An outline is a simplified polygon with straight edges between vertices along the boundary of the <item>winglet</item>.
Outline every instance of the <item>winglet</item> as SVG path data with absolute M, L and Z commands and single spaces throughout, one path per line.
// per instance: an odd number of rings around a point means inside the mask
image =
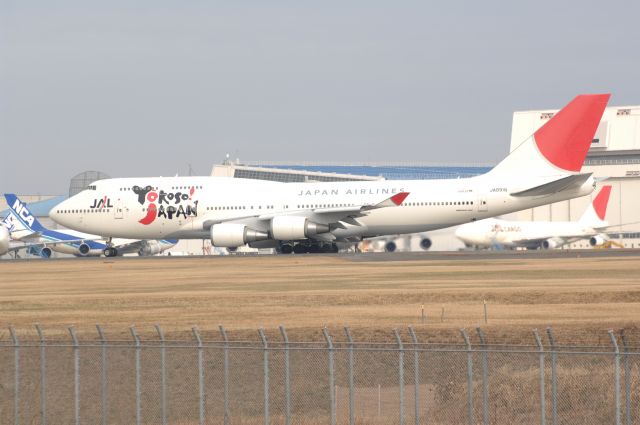
M 365 206 L 360 210 L 365 211 L 373 209 L 388 207 L 395 207 L 400 206 L 409 195 L 409 192 L 401 192 L 392 196 L 377 204 L 368 206 Z
M 401 192 L 391 197 L 390 200 L 397 206 L 401 205 L 404 201 L 409 195 L 409 192 Z

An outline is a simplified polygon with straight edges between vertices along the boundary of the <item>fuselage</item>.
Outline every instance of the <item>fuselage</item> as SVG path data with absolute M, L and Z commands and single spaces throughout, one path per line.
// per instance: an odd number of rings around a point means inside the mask
M 563 242 L 586 238 L 597 235 L 599 232 L 594 228 L 579 222 L 556 222 L 542 221 L 538 222 L 524 221 L 511 221 L 495 219 L 487 219 L 459 227 L 456 231 L 456 236 L 467 245 L 489 247 L 495 246 L 512 247 L 527 247 L 540 246 L 540 242 L 549 239 L 556 239 Z
M 488 174 L 472 178 L 443 180 L 397 180 L 362 182 L 287 183 L 220 177 L 169 177 L 112 179 L 95 182 L 87 189 L 57 206 L 51 213 L 53 219 L 67 227 L 108 237 L 151 239 L 171 238 L 176 239 L 208 239 L 211 223 L 238 220 L 252 228 L 268 231 L 268 217 L 287 215 L 306 215 L 312 222 L 317 211 L 329 208 L 336 209 L 362 205 L 375 205 L 397 193 L 406 192 L 410 194 L 400 206 L 374 209 L 359 217 L 356 224 L 345 223 L 331 232 L 338 238 L 361 237 L 420 232 L 451 226 L 588 194 L 593 190 L 593 179 L 589 178 L 582 186 L 549 195 L 533 197 L 516 197 L 509 194 L 547 182 L 556 176 L 517 178 L 505 178 Z

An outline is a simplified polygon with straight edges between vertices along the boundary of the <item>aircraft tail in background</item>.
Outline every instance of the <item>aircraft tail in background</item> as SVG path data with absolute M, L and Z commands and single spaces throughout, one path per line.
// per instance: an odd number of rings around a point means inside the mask
M 612 187 L 611 185 L 604 185 L 591 203 L 587 208 L 582 216 L 578 221 L 582 224 L 594 228 L 607 227 L 608 224 L 605 220 L 606 213 Z
M 21 201 L 15 194 L 4 194 L 9 209 L 9 213 L 2 223 L 11 233 L 23 237 L 33 233 L 45 231 L 45 228 L 40 223 L 35 216 L 31 213 L 26 204 Z

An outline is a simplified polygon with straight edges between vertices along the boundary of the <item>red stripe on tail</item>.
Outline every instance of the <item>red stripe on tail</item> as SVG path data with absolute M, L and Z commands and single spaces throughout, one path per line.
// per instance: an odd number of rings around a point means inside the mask
M 612 186 L 611 185 L 607 185 L 602 187 L 600 191 L 593 201 L 593 206 L 597 215 L 601 221 L 605 219 L 606 212 L 611 190 Z
M 575 98 L 542 127 L 536 131 L 534 135 L 537 146 L 546 159 L 556 166 L 563 169 L 576 172 L 580 171 L 610 96 L 610 94 L 599 94 L 595 95 L 580 95 Z

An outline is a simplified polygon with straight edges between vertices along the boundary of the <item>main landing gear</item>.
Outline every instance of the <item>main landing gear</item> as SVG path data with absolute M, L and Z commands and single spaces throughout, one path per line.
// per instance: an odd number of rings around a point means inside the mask
M 277 248 L 277 252 L 283 254 L 289 254 L 293 253 L 297 254 L 312 253 L 338 253 L 338 246 L 334 243 L 328 243 L 316 241 L 309 242 L 305 241 L 301 242 L 295 242 L 283 243 Z

